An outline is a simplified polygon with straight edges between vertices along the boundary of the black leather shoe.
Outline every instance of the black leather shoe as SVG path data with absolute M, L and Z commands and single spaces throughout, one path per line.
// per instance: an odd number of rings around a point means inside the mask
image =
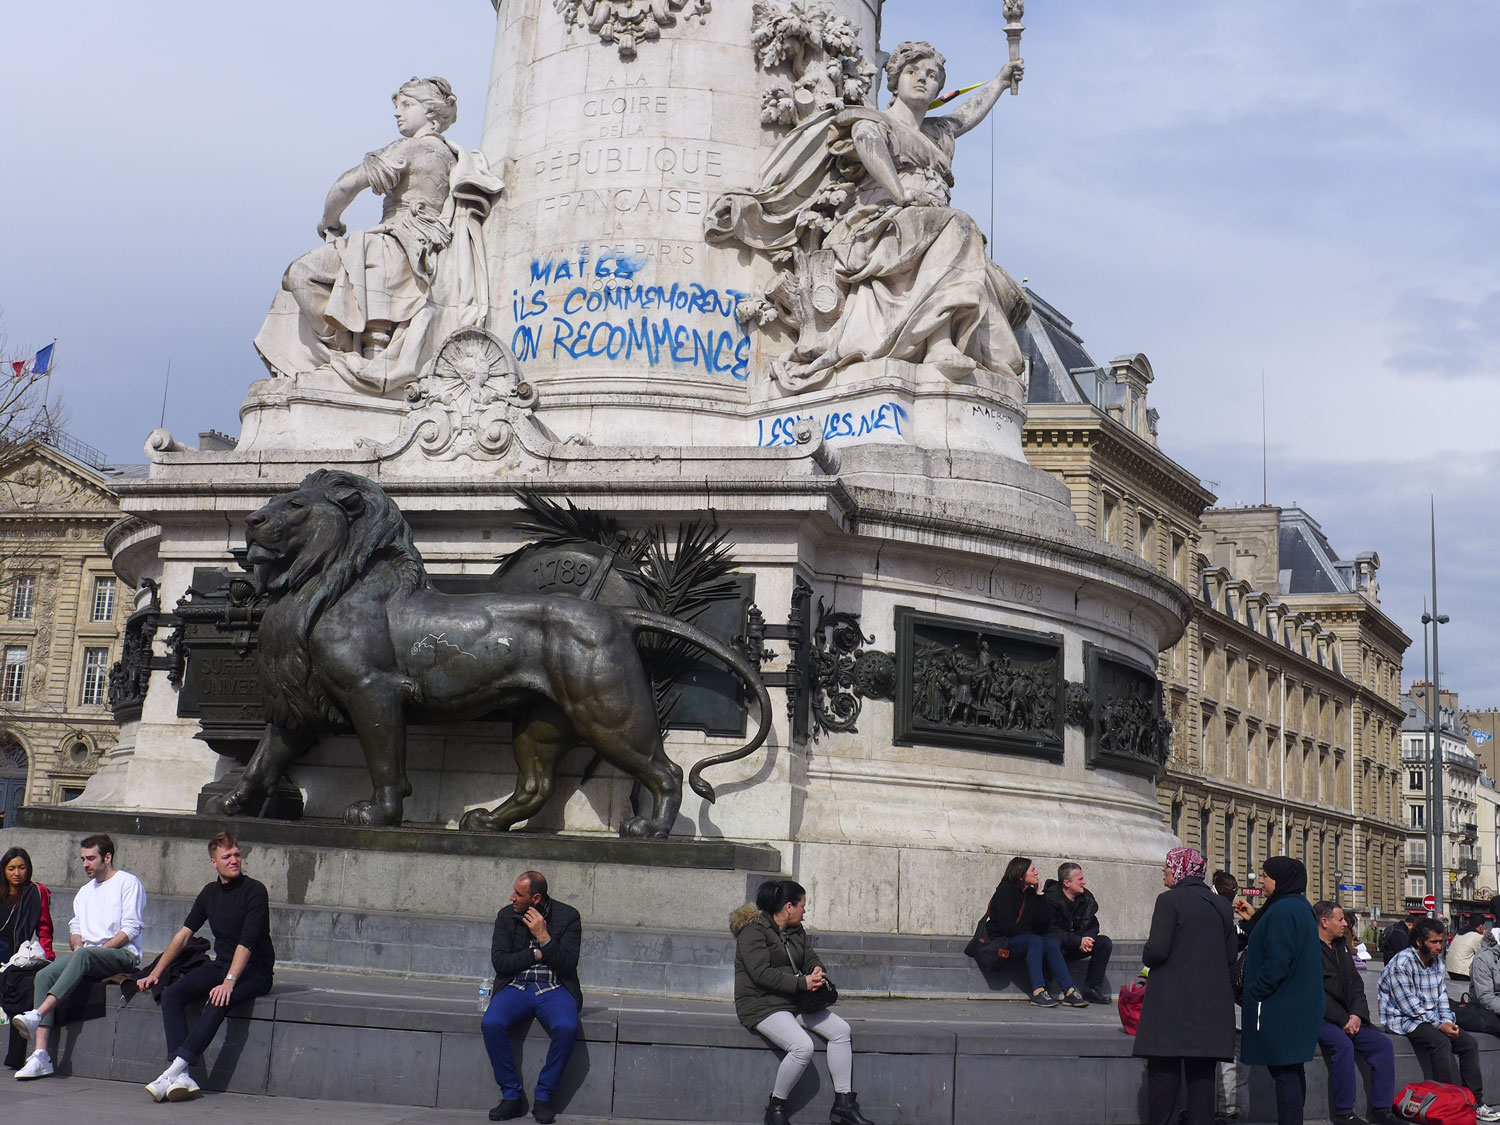
M 1113 1002 L 1109 994 L 1101 990 L 1084 987 L 1081 991 L 1083 998 L 1093 1004 L 1109 1005 Z
M 556 1119 L 556 1115 L 552 1108 L 550 1101 L 539 1099 L 535 1103 L 533 1109 L 533 1119 L 541 1125 L 551 1125 Z
M 503 1100 L 488 1112 L 489 1121 L 498 1121 L 519 1118 L 527 1112 L 528 1106 L 527 1099 L 523 1096 L 519 1098 L 508 1098 Z
M 830 1125 L 875 1125 L 861 1111 L 857 1102 L 857 1095 L 853 1092 L 847 1093 L 836 1093 L 830 1117 Z
M 764 1125 L 791 1125 L 787 1110 L 786 1100 L 771 1096 L 765 1110 Z

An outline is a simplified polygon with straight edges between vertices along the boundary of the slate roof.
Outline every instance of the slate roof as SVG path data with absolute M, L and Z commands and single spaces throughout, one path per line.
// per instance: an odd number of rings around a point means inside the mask
M 1279 530 L 1279 562 L 1282 593 L 1287 594 L 1357 593 L 1354 563 L 1340 560 L 1317 522 L 1308 513 L 1297 507 L 1282 508 Z
M 1027 401 L 1037 403 L 1089 403 L 1102 409 L 1112 403 L 1115 390 L 1114 379 L 1105 379 L 1102 402 L 1095 373 L 1107 374 L 1108 369 L 1099 363 L 1088 353 L 1069 319 L 1029 288 L 1025 292 L 1032 303 L 1032 312 L 1025 324 L 1017 332 L 1017 340 L 1023 354 L 1031 360 L 1031 375 Z

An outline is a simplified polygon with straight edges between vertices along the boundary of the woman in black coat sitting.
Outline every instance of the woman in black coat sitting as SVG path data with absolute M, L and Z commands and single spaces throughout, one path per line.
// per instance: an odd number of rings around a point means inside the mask
M 1052 911 L 1039 892 L 1041 880 L 1035 864 L 1026 856 L 1011 859 L 990 901 L 988 912 L 988 936 L 1007 938 L 1010 958 L 1025 957 L 1030 980 L 1032 1003 L 1045 1007 L 1055 1007 L 1059 1002 L 1045 988 L 1044 965 L 1062 989 L 1061 1002 L 1072 1007 L 1087 1007 L 1088 1003 L 1074 986 L 1057 935 L 1047 936 Z
M 1205 884 L 1206 861 L 1196 850 L 1179 846 L 1169 851 L 1162 878 L 1167 890 L 1157 898 L 1142 961 L 1150 969 L 1133 1055 L 1147 1058 L 1147 1121 L 1152 1125 L 1169 1125 L 1176 1120 L 1176 1103 L 1184 1072 L 1187 1085 L 1186 1125 L 1210 1125 L 1214 1117 L 1214 1081 L 1217 1062 L 1234 1058 L 1234 1002 L 1230 969 L 1238 955 L 1238 941 L 1229 902 Z

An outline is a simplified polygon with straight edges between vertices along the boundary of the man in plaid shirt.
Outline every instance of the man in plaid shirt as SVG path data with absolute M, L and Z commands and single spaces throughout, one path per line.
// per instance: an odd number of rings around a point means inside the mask
M 577 970 L 581 943 L 581 925 L 579 911 L 549 897 L 546 878 L 537 871 L 527 871 L 515 880 L 509 906 L 497 914 L 492 941 L 491 958 L 496 977 L 494 994 L 480 1026 L 502 1099 L 488 1114 L 491 1121 L 517 1118 L 526 1113 L 527 1103 L 520 1073 L 516 1067 L 510 1037 L 511 1030 L 536 1018 L 548 1033 L 551 1043 L 534 1091 L 533 1117 L 544 1125 L 556 1119 L 551 1104 L 576 1041 L 582 1002 Z
M 1477 1117 L 1482 1121 L 1500 1121 L 1500 1111 L 1485 1104 L 1482 1089 L 1483 1082 L 1478 1047 L 1473 1037 L 1458 1027 L 1451 1010 L 1443 961 L 1444 934 L 1441 921 L 1423 918 L 1416 921 L 1411 934 L 1411 946 L 1399 952 L 1385 967 L 1378 984 L 1378 1004 L 1380 1017 L 1387 1030 L 1406 1035 L 1424 1069 L 1434 1080 L 1468 1087 L 1478 1104 Z

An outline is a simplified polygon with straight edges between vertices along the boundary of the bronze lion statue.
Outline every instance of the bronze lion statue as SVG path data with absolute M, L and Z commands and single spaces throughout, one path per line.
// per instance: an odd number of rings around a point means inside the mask
M 406 768 L 406 723 L 468 721 L 501 710 L 512 719 L 517 778 L 515 792 L 496 808 L 469 810 L 461 820 L 462 829 L 504 831 L 537 813 L 553 793 L 555 765 L 580 740 L 639 783 L 633 790 L 634 813 L 619 828 L 622 836 L 667 837 L 680 809 L 682 770 L 665 755 L 650 681 L 635 642 L 642 631 L 683 638 L 724 662 L 746 681 L 758 701 L 760 727 L 744 747 L 699 761 L 688 777 L 694 791 L 711 802 L 715 792 L 700 776 L 705 767 L 746 757 L 765 741 L 771 719 L 769 696 L 756 670 L 737 650 L 688 623 L 641 609 L 610 607 L 574 597 L 444 593 L 432 588 L 405 518 L 378 484 L 346 472 L 320 469 L 246 518 L 248 556 L 258 589 L 270 596 L 258 631 L 268 724 L 238 786 L 209 810 L 233 816 L 254 809 L 319 734 L 341 724 L 352 726 L 365 754 L 374 794 L 346 809 L 345 823 L 374 826 L 399 825 L 410 788 Z M 649 813 L 641 808 L 643 794 L 651 796 Z

